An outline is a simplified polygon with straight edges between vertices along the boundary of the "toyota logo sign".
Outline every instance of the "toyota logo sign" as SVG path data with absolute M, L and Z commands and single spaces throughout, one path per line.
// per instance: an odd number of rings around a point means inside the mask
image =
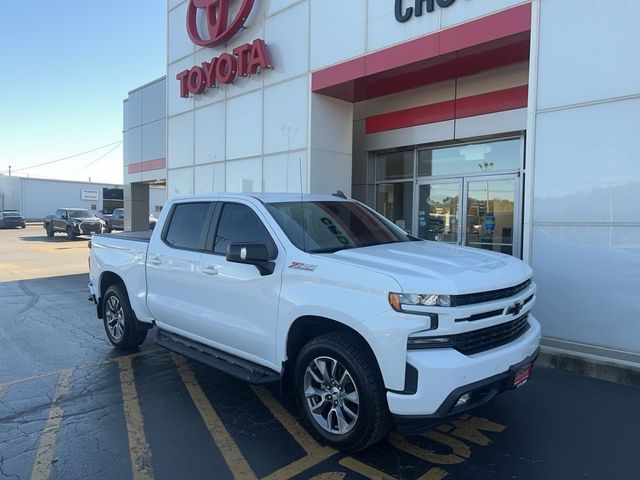
M 254 0 L 236 0 L 241 3 L 239 11 L 233 20 L 229 22 L 229 12 L 230 0 L 189 0 L 187 15 L 187 30 L 189 37 L 194 44 L 201 46 L 214 47 L 225 43 L 230 39 L 242 28 L 250 13 L 254 4 Z M 198 12 L 204 9 L 204 17 L 208 34 L 208 38 L 204 38 L 198 28 Z

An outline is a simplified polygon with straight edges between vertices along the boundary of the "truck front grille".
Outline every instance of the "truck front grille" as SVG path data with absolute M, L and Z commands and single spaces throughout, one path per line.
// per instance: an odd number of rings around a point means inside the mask
M 462 334 L 455 335 L 453 348 L 466 355 L 470 355 L 478 353 L 504 345 L 518 338 L 526 332 L 530 327 L 528 320 L 528 313 L 518 319 L 502 324 Z
M 501 324 L 469 332 L 454 335 L 435 337 L 409 337 L 408 349 L 412 350 L 436 348 L 452 348 L 465 355 L 470 355 L 493 349 L 511 342 L 515 340 L 525 333 L 530 327 L 528 320 L 528 313 L 517 319 Z
M 451 306 L 455 307 L 468 305 L 492 301 L 508 298 L 515 295 L 529 287 L 531 283 L 531 279 L 529 279 L 518 285 L 511 287 L 495 290 L 477 293 L 466 294 L 460 295 L 456 295 L 451 298 Z

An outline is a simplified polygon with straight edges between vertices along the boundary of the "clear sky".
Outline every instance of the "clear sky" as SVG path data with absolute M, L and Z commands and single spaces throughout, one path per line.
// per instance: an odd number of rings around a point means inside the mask
M 6 174 L 10 164 L 15 175 L 76 180 L 88 180 L 110 183 L 122 183 L 122 145 L 116 144 L 44 167 L 22 170 L 27 167 L 84 152 L 122 140 L 122 103 L 129 91 L 166 74 L 166 0 L 0 0 L 0 173 Z

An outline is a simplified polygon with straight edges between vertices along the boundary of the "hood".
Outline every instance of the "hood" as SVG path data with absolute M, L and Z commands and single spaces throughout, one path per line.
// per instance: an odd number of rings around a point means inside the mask
M 384 273 L 394 278 L 400 285 L 405 293 L 420 293 L 461 294 L 492 290 L 514 286 L 531 277 L 532 271 L 528 265 L 512 256 L 474 248 L 452 245 L 430 241 L 397 243 L 344 250 L 326 256 L 325 259 Z
M 100 220 L 99 218 L 95 217 L 81 217 L 83 218 L 77 217 L 70 217 L 69 220 L 81 223 L 82 222 L 99 222 Z

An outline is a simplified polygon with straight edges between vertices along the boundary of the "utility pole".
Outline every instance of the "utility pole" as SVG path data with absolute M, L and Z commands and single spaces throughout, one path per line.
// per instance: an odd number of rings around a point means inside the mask
M 11 170 L 12 166 L 10 165 L 9 164 L 8 171 L 8 175 L 11 176 Z

